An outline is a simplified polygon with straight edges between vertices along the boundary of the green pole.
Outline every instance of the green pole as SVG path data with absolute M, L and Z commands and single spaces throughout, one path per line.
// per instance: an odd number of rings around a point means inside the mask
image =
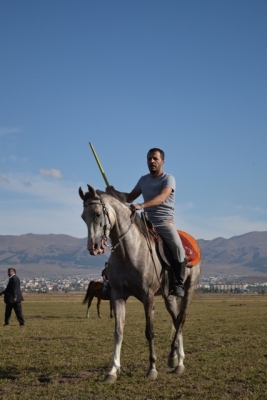
M 92 143 L 90 141 L 89 144 L 93 153 L 94 156 L 99 168 L 105 182 L 107 186 L 110 186 L 107 178 L 104 171 L 99 159 L 94 148 Z

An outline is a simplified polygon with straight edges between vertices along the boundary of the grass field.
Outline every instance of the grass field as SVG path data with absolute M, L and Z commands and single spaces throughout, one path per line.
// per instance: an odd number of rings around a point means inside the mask
M 186 369 L 183 375 L 172 374 L 166 363 L 170 347 L 171 321 L 161 298 L 157 298 L 156 303 L 155 324 L 158 377 L 157 381 L 148 381 L 145 376 L 148 366 L 148 348 L 144 334 L 145 323 L 142 304 L 132 298 L 127 302 L 126 322 L 122 352 L 122 370 L 115 384 L 110 385 L 103 382 L 104 375 L 108 370 L 112 358 L 114 321 L 109 318 L 109 302 L 103 302 L 101 307 L 102 319 L 97 318 L 95 299 L 92 305 L 89 319 L 85 318 L 86 306 L 82 305 L 83 294 L 29 294 L 24 296 L 23 309 L 26 322 L 26 327 L 20 327 L 14 314 L 8 327 L 0 327 L 1 347 L 0 370 L 0 398 L 4 400 L 18 399 L 22 400 L 37 399 L 72 399 L 76 400 L 91 399 L 140 399 L 144 400 L 161 399 L 258 399 L 262 400 L 267 399 L 267 296 L 233 295 L 196 295 L 190 307 L 184 329 L 185 365 Z M 4 302 L 0 300 L 0 315 L 4 316 Z

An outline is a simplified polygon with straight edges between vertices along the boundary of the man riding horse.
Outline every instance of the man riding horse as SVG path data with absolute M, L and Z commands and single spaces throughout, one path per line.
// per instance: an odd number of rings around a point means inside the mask
M 138 204 L 133 203 L 131 206 L 136 210 L 140 210 L 145 209 L 149 219 L 153 224 L 160 235 L 172 252 L 173 260 L 172 267 L 176 280 L 171 293 L 176 296 L 184 297 L 184 283 L 186 263 L 185 252 L 179 235 L 177 232 L 174 221 L 174 204 L 176 184 L 173 176 L 164 172 L 163 171 L 164 160 L 165 156 L 164 151 L 158 148 L 151 148 L 147 154 L 147 163 L 150 173 L 141 177 L 134 188 L 130 193 L 122 193 L 115 190 L 113 186 L 108 186 L 105 191 L 111 195 L 115 193 L 122 194 L 126 197 L 126 202 L 131 203 L 135 200 L 142 194 L 145 202 Z

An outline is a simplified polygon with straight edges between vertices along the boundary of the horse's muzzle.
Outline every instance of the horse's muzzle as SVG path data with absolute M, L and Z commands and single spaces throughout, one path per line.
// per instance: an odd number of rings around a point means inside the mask
M 106 240 L 102 239 L 101 242 L 100 246 L 92 240 L 87 242 L 87 250 L 89 251 L 90 255 L 94 255 L 95 256 L 104 253 L 107 246 Z

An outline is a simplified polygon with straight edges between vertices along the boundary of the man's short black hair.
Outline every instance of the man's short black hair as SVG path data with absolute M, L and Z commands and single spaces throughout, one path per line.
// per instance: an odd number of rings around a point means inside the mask
M 105 268 L 108 264 L 108 262 L 105 262 Z
M 149 153 L 151 153 L 156 152 L 156 151 L 160 153 L 162 160 L 166 159 L 165 158 L 165 154 L 164 151 L 158 148 L 153 148 L 149 150 L 147 154 L 147 157 Z

